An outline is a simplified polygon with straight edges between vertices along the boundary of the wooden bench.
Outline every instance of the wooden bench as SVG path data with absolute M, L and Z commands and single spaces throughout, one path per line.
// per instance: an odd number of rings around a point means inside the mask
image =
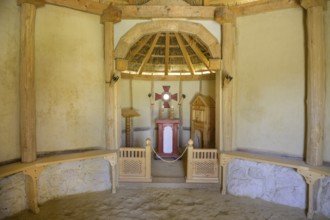
M 317 181 L 322 179 L 326 176 L 330 176 L 330 167 L 315 167 L 307 165 L 304 161 L 292 160 L 287 159 L 255 154 L 245 152 L 237 151 L 230 152 L 221 152 L 219 158 L 220 156 L 220 164 L 222 171 L 222 194 L 226 194 L 227 182 L 228 164 L 232 159 L 236 159 L 247 160 L 257 162 L 271 164 L 291 168 L 295 169 L 299 174 L 303 176 L 305 180 L 308 185 L 308 195 L 307 218 L 312 219 L 315 212 L 314 205 L 314 185 Z
M 117 184 L 116 175 L 116 171 L 115 167 L 117 164 L 117 151 L 94 150 L 78 153 L 74 153 L 58 155 L 40 158 L 35 161 L 31 163 L 16 163 L 0 166 L 0 178 L 21 172 L 27 177 L 26 185 L 27 193 L 27 202 L 29 207 L 33 213 L 39 213 L 38 200 L 38 189 L 37 185 L 39 176 L 46 166 L 68 162 L 90 159 L 98 158 L 102 158 L 108 161 L 111 167 L 110 177 L 112 182 L 112 193 L 116 193 L 116 182 Z

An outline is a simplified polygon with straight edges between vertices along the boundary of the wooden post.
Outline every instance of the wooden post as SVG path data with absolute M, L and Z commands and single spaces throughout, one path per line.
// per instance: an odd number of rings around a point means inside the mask
M 106 145 L 106 149 L 118 149 L 120 145 L 121 139 L 120 119 L 120 115 L 118 93 L 118 84 L 114 79 L 115 76 L 114 71 L 114 23 L 119 22 L 121 18 L 121 12 L 115 8 L 111 5 L 106 9 L 105 9 L 101 17 L 101 20 L 104 24 L 104 33 L 105 37 L 104 48 L 105 59 L 104 63 L 105 79 L 106 86 L 105 87 L 105 129 Z
M 152 139 L 148 138 L 146 140 L 146 147 L 145 145 L 146 153 L 145 151 L 146 155 L 145 154 L 146 158 L 146 179 L 151 180 L 152 176 L 151 178 L 151 148 L 152 148 L 151 144 L 151 140 Z
M 236 36 L 235 23 L 236 19 L 232 12 L 226 8 L 221 8 L 215 12 L 215 20 L 222 24 L 222 80 L 226 76 L 230 76 L 231 78 L 235 77 L 235 48 Z M 233 87 L 233 83 L 229 83 L 225 86 L 223 86 L 222 97 L 222 109 L 223 143 L 223 151 L 231 151 L 233 148 L 233 111 L 232 107 L 233 103 L 233 94 L 234 90 Z
M 43 1 L 21 1 L 23 0 L 17 2 L 21 7 L 21 19 L 20 42 L 21 47 L 20 56 L 20 87 L 19 91 L 20 99 L 20 137 L 21 161 L 24 163 L 32 162 L 36 160 L 37 151 L 36 136 L 36 112 L 35 89 L 35 41 L 34 37 L 35 31 L 35 24 L 36 10 L 37 6 L 43 5 Z
M 325 108 L 325 34 L 324 13 L 324 9 L 326 5 L 326 0 L 302 0 L 301 4 L 307 11 L 307 16 L 306 20 L 307 24 L 307 40 L 308 44 L 307 61 L 307 147 L 306 162 L 310 165 L 317 166 L 322 165 L 323 161 L 324 130 Z
M 193 152 L 194 148 L 193 145 L 194 143 L 192 139 L 190 139 L 188 140 L 187 149 L 188 147 L 187 152 L 187 171 L 186 182 L 192 179 L 192 175 L 193 169 L 192 171 L 193 167 L 192 168 Z

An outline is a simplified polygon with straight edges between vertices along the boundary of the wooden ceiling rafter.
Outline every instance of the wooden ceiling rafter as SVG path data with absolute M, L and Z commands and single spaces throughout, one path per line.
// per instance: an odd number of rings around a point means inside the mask
M 180 35 L 179 33 L 175 33 L 175 36 L 177 40 L 179 45 L 182 52 L 187 65 L 192 75 L 195 75 L 195 70 L 191 61 L 190 57 L 188 53 L 185 45 L 184 44 L 183 40 Z
M 182 32 L 182 36 L 183 36 L 185 40 L 193 50 L 197 56 L 202 62 L 210 72 L 212 72 L 209 68 L 209 61 L 208 59 L 204 54 L 199 48 L 196 43 L 196 41 L 193 41 L 187 34 L 183 33 Z
M 127 57 L 128 61 L 129 60 L 140 52 L 141 49 L 145 46 L 152 36 L 153 35 L 149 35 L 147 36 L 140 41 L 139 40 L 138 46 L 131 51 L 130 52 Z
M 137 73 L 139 74 L 137 75 L 141 75 L 142 72 L 145 65 L 148 61 L 149 60 L 152 53 L 157 42 L 159 38 L 161 33 L 159 31 L 155 36 L 152 43 L 150 47 L 141 64 L 139 68 Z
M 166 32 L 165 39 L 165 75 L 168 75 L 169 69 L 169 61 L 170 45 L 170 33 L 168 32 Z

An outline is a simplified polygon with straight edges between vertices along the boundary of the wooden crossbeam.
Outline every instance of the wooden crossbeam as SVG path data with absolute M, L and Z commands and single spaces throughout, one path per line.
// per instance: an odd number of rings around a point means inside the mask
M 182 34 L 182 35 L 187 42 L 194 51 L 198 57 L 202 62 L 208 69 L 211 73 L 212 72 L 209 68 L 209 61 L 208 59 L 204 54 L 199 48 L 196 44 L 196 41 L 193 41 L 187 34 L 183 33 Z
M 157 42 L 159 38 L 161 33 L 159 31 L 155 36 L 155 37 L 149 49 L 140 66 L 137 72 L 139 76 L 141 74 L 145 65 L 148 61 L 149 60 L 152 53 Z
M 266 12 L 278 10 L 291 8 L 300 7 L 300 4 L 295 0 L 266 0 L 268 1 L 262 0 L 258 0 L 260 1 L 256 1 L 252 4 L 253 3 L 247 4 L 243 4 L 235 6 L 230 7 L 230 8 L 236 16 L 240 16 L 249 15 Z
M 191 72 L 192 75 L 196 74 L 195 73 L 195 71 L 189 55 L 187 51 L 183 41 L 181 37 L 178 33 L 175 33 L 176 38 L 179 44 L 181 50 L 183 54 L 185 60 L 188 67 Z
M 106 8 L 111 4 L 116 5 L 116 7 L 122 11 L 122 19 L 139 19 L 162 18 L 179 18 L 202 19 L 214 20 L 214 11 L 219 7 L 228 7 L 234 11 L 237 16 L 246 15 L 275 10 L 295 7 L 299 7 L 300 5 L 297 0 L 204 0 L 204 6 L 161 5 L 128 5 L 131 1 L 123 0 L 112 0 L 106 3 L 101 1 L 85 0 L 45 0 L 45 3 L 69 8 L 89 13 L 101 15 Z

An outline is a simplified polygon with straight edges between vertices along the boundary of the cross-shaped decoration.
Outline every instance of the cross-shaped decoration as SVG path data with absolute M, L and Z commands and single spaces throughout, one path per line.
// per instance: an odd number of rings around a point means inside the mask
M 177 93 L 173 94 L 173 95 L 169 92 L 170 88 L 170 86 L 163 86 L 163 88 L 164 92 L 161 94 L 155 93 L 155 101 L 159 100 L 159 99 L 163 100 L 163 104 L 164 108 L 170 108 L 170 104 L 169 103 L 172 99 L 176 101 L 177 101 Z

